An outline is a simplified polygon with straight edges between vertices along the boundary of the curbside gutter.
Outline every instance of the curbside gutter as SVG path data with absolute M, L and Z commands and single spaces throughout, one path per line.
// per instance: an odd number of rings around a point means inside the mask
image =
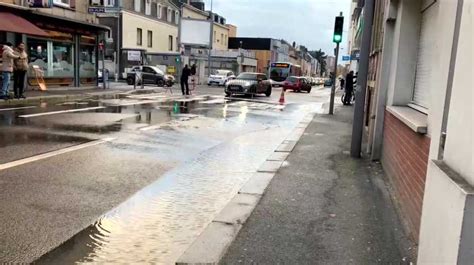
M 198 237 L 186 250 L 176 262 L 175 265 L 205 265 L 218 264 L 223 257 L 245 223 L 257 205 L 264 194 L 266 189 L 277 172 L 283 165 L 288 156 L 293 150 L 301 137 L 317 113 L 311 113 L 306 115 L 287 138 L 283 141 L 244 185 L 235 196 L 221 211 L 211 222 Z

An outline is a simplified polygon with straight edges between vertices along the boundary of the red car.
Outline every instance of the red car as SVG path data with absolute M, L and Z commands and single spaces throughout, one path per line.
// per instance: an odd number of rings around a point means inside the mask
M 309 93 L 310 93 L 312 87 L 311 84 L 306 78 L 302 77 L 290 76 L 285 80 L 283 84 L 283 88 L 285 91 L 289 89 L 294 91 L 297 92 L 305 91 Z

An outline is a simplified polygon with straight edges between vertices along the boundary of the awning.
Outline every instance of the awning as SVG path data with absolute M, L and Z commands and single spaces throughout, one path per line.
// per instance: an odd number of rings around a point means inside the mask
M 25 19 L 11 13 L 4 12 L 0 12 L 0 21 L 2 21 L 0 24 L 0 31 L 28 34 L 29 35 L 42 36 L 46 37 L 50 35 Z

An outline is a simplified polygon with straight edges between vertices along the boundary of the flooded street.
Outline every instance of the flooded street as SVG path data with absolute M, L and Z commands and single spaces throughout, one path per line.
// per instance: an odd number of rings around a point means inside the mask
M 281 105 L 256 99 L 227 100 L 220 96 L 201 95 L 188 98 L 159 94 L 149 94 L 109 98 L 92 98 L 88 100 L 0 111 L 0 149 L 10 155 L 1 157 L 2 191 L 0 199 L 9 202 L 1 206 L 1 212 L 9 213 L 0 218 L 9 230 L 0 242 L 3 247 L 0 260 L 27 260 L 46 264 L 89 263 L 148 263 L 173 264 L 213 218 L 230 200 L 275 149 L 291 132 L 306 114 L 321 112 L 323 102 L 304 100 Z M 36 172 L 27 181 L 23 172 Z M 19 213 L 18 208 L 30 212 L 28 214 Z M 21 237 L 17 242 L 10 241 L 14 237 Z M 13 227 L 25 227 L 21 232 Z M 87 142 L 94 145 L 80 147 Z M 39 194 L 33 190 L 43 190 Z M 24 218 L 14 218 L 18 214 Z

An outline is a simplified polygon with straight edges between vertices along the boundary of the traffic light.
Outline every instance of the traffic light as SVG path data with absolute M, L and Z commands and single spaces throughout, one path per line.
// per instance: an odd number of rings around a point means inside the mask
M 179 63 L 180 61 L 180 57 L 176 57 L 175 59 L 176 63 Z
M 334 33 L 333 38 L 333 42 L 335 43 L 339 43 L 342 41 L 342 37 L 344 21 L 344 17 L 342 16 L 337 16 L 335 19 Z

